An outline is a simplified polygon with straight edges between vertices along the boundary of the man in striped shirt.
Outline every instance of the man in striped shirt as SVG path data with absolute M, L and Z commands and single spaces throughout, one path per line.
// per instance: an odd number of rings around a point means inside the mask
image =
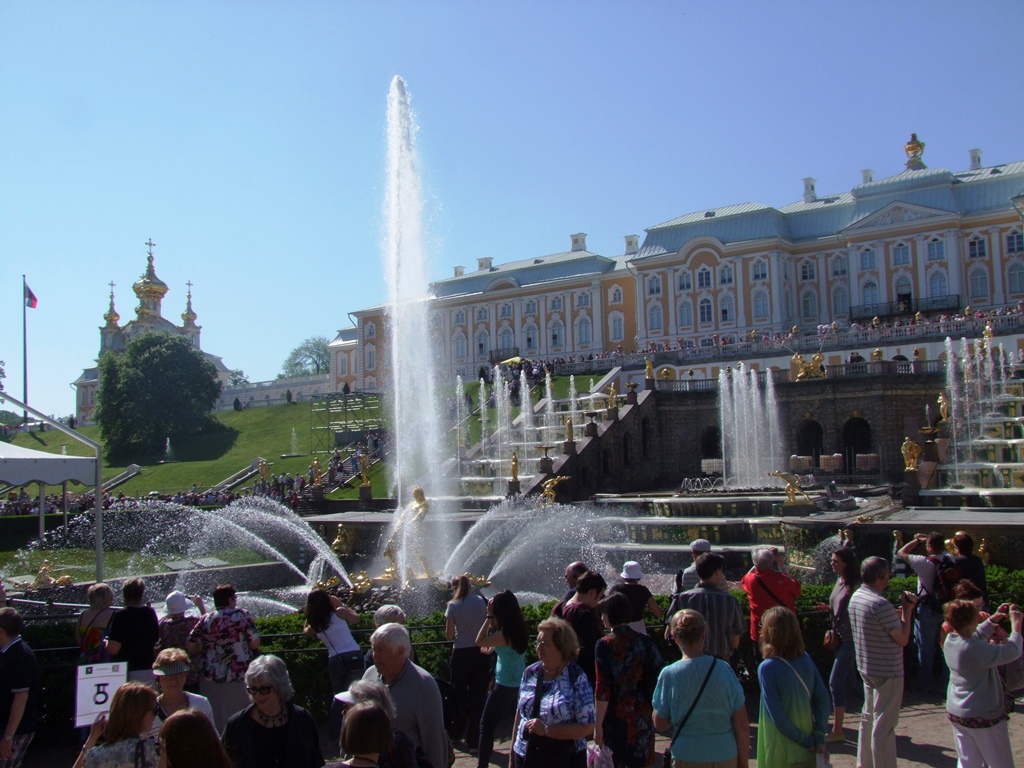
M 857 750 L 857 768 L 897 768 L 895 729 L 899 718 L 904 683 L 903 648 L 908 644 L 913 625 L 913 614 L 916 596 L 905 592 L 898 611 L 883 594 L 889 582 L 889 563 L 884 558 L 869 557 L 862 564 L 862 586 L 855 591 L 850 600 L 849 611 L 858 670 L 864 682 L 864 699 Z
M 695 566 L 700 580 L 696 587 L 675 596 L 666 615 L 668 621 L 677 612 L 684 609 L 693 609 L 703 616 L 706 626 L 705 653 L 728 661 L 739 644 L 744 627 L 743 614 L 738 600 L 725 589 L 724 559 L 721 555 L 713 553 L 699 554 Z M 670 639 L 670 628 L 666 627 L 666 639 Z

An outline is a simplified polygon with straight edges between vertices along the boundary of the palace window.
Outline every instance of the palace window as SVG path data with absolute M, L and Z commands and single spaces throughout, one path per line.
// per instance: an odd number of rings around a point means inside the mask
M 466 337 L 459 333 L 454 339 L 454 355 L 456 359 L 463 360 L 466 358 L 467 350 L 467 346 Z
M 476 337 L 477 351 L 478 358 L 486 358 L 489 350 L 489 336 L 485 331 L 481 331 Z
M 655 276 L 648 279 L 648 296 L 654 296 L 661 295 L 662 289 L 661 281 L 660 277 Z
M 524 311 L 526 315 L 531 315 L 536 314 L 537 310 L 537 305 L 536 301 L 531 299 L 526 302 Z
M 1024 235 L 1020 232 L 1012 232 L 1006 237 L 1007 250 L 1006 248 L 1008 254 L 1016 254 L 1024 252 Z
M 525 327 L 523 332 L 525 341 L 525 345 L 528 351 L 536 351 L 537 347 L 537 328 L 532 324 L 530 324 Z
M 588 293 L 582 293 L 577 296 L 577 301 L 576 303 L 578 307 L 588 307 L 590 304 L 589 299 L 590 297 Z
M 934 272 L 929 281 L 929 295 L 933 298 L 944 297 L 948 295 L 947 279 L 945 273 L 941 272 Z
M 708 298 L 703 298 L 699 303 L 699 322 L 702 324 L 708 324 L 713 322 L 713 309 L 711 300 Z
M 972 300 L 977 300 L 981 299 L 985 300 L 989 300 L 989 286 L 988 273 L 983 269 L 975 269 L 970 272 L 969 277 L 969 284 L 970 296 Z
M 801 315 L 804 320 L 810 320 L 817 319 L 818 315 L 817 295 L 812 291 L 806 291 L 801 298 Z
M 663 315 L 661 305 L 654 305 L 649 308 L 648 313 L 648 331 L 663 331 Z
M 945 257 L 945 245 L 944 241 L 938 239 L 934 239 L 928 242 L 928 261 L 934 261 L 943 260 Z
M 692 303 L 688 300 L 682 300 L 678 306 L 678 323 L 680 327 L 693 327 L 693 310 Z
M 910 265 L 910 255 L 909 248 L 906 244 L 900 243 L 893 247 L 893 266 Z
M 366 366 L 365 366 L 367 370 L 373 370 L 375 367 L 376 356 L 374 347 L 367 347 L 366 350 Z
M 847 259 L 845 255 L 841 254 L 835 256 L 831 262 L 831 273 L 832 277 L 838 277 L 847 275 Z
M 716 346 L 715 338 L 709 337 L 705 337 L 700 340 L 700 347 L 704 348 L 708 348 Z
M 460 310 L 455 313 L 454 318 L 454 322 L 456 325 L 465 324 L 465 312 L 462 310 Z
M 1019 263 L 1011 265 L 1008 271 L 1008 276 L 1009 290 L 1011 294 L 1020 294 L 1024 293 L 1024 267 Z
M 800 279 L 803 281 L 812 281 L 816 279 L 816 271 L 815 264 L 809 261 L 801 262 L 800 271 Z
M 514 334 L 512 329 L 506 327 L 501 330 L 499 336 L 499 347 L 504 350 L 509 350 L 515 346 L 514 339 Z
M 623 299 L 622 291 L 619 287 L 615 287 L 612 291 L 610 303 L 613 304 L 621 304 Z
M 706 268 L 703 268 L 698 271 L 698 278 L 697 282 L 698 288 L 712 288 L 712 275 L 710 270 Z
M 348 375 L 348 360 L 347 355 L 339 355 L 337 358 L 338 375 L 343 376 Z
M 506 304 L 501 305 L 500 314 L 500 318 L 508 318 L 512 317 L 512 308 L 511 304 Z
M 723 265 L 720 270 L 720 277 L 719 281 L 720 285 L 731 285 L 734 281 L 734 272 L 731 265 Z
M 610 333 L 609 333 L 611 341 L 619 342 L 623 340 L 624 336 L 624 321 L 622 315 L 618 313 L 615 313 L 609 317 Z
M 588 345 L 592 343 L 592 324 L 589 318 L 585 317 L 579 320 L 577 330 L 577 340 L 582 345 Z
M 721 299 L 720 306 L 721 316 L 722 322 L 729 323 L 735 321 L 735 304 L 734 299 L 730 296 L 726 296 Z
M 678 289 L 681 291 L 687 291 L 692 289 L 692 279 L 690 271 L 685 271 L 678 274 Z
M 754 261 L 752 268 L 752 279 L 756 281 L 759 280 L 767 280 L 768 271 L 767 264 L 763 261 Z
M 876 255 L 874 251 L 870 249 L 868 249 L 861 252 L 860 257 L 860 266 L 861 270 L 873 270 L 877 268 L 876 259 Z
M 981 259 L 987 257 L 987 252 L 986 241 L 980 237 L 976 237 L 968 242 L 968 255 L 970 259 Z
M 840 315 L 846 315 L 849 311 L 849 294 L 845 287 L 840 286 L 835 288 L 832 295 L 833 310 L 833 314 Z
M 366 325 L 366 329 L 365 334 L 366 338 L 375 338 L 375 324 L 371 322 Z
M 558 296 L 550 298 L 549 307 L 551 311 L 560 311 L 562 308 L 562 298 Z
M 550 342 L 550 347 L 561 347 L 563 340 L 563 327 L 560 321 L 557 321 L 552 324 L 549 330 Z
M 759 291 L 753 295 L 753 312 L 755 320 L 767 320 L 769 316 L 769 300 L 767 292 L 763 291 Z
M 487 321 L 489 316 L 488 309 L 485 307 L 479 307 L 476 312 L 476 321 L 481 322 Z
M 875 305 L 879 303 L 879 292 L 877 284 L 872 281 L 867 281 L 862 287 L 862 300 L 865 305 Z

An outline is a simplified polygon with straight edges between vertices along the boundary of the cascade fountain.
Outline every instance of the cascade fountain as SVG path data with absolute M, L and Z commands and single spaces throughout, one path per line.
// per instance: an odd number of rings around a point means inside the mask
M 768 472 L 786 467 L 785 457 L 780 455 L 781 425 L 772 376 L 768 373 L 762 377 L 758 372 L 740 362 L 735 370 L 725 369 L 719 373 L 719 411 L 721 428 L 724 484 L 728 488 L 758 488 L 780 484 L 777 479 L 768 477 Z

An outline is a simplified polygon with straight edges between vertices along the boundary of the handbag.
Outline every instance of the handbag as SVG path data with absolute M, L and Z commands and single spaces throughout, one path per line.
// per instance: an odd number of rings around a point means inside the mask
M 671 749 L 678 737 L 683 727 L 689 718 L 700 699 L 710 678 L 718 658 L 712 656 L 712 662 L 694 700 L 689 708 L 680 722 L 670 743 L 663 753 L 663 768 L 672 768 L 672 762 Z
M 826 631 L 823 640 L 823 647 L 827 650 L 834 653 L 839 648 L 842 643 L 842 639 L 835 627 L 834 622 L 832 628 Z
M 523 763 L 523 768 L 564 768 L 568 763 L 570 757 L 576 753 L 576 739 L 556 739 L 531 733 L 527 741 L 526 752 Z M 543 693 L 542 670 L 538 669 L 531 719 L 537 719 L 540 712 L 540 704 Z

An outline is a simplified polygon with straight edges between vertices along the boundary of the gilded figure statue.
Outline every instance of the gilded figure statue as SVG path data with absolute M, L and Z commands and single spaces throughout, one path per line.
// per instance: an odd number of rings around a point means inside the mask
M 645 378 L 651 380 L 649 379 L 654 379 L 654 371 L 652 362 L 649 358 L 645 357 Z
M 555 492 L 555 486 L 564 481 L 569 479 L 568 476 L 556 476 L 543 482 L 542 485 L 543 490 L 541 495 L 541 499 L 543 503 L 551 504 L 555 502 L 556 495 Z
M 906 471 L 916 469 L 918 460 L 922 450 L 920 445 L 915 442 L 907 435 L 901 447 L 901 451 L 904 458 L 905 466 Z
M 511 482 L 519 482 L 519 462 L 517 452 L 513 451 L 511 455 Z
M 566 442 L 570 443 L 574 442 L 574 427 L 573 420 L 570 415 L 566 420 L 565 424 L 566 432 Z
M 362 482 L 361 485 L 364 487 L 370 487 L 371 485 L 368 475 L 369 465 L 369 457 L 365 454 L 360 454 L 359 459 L 359 463 Z
M 879 348 L 877 348 L 871 352 L 871 362 L 881 362 L 883 359 L 883 351 Z
M 351 554 L 353 550 L 353 545 L 352 536 L 343 524 L 338 524 L 335 538 L 331 545 L 331 549 L 336 555 Z
M 807 502 L 814 504 L 813 500 L 800 488 L 800 479 L 797 475 L 780 470 L 768 472 L 768 476 L 772 476 L 777 477 L 786 483 L 785 491 L 787 498 L 786 505 L 792 505 L 796 504 L 796 494 L 799 492 Z
M 317 486 L 322 486 L 322 472 L 320 463 L 318 458 L 314 458 L 311 465 L 312 473 L 312 485 Z
M 268 481 L 269 473 L 269 466 L 265 459 L 260 459 L 257 466 L 259 475 L 262 481 L 265 483 Z
M 940 415 L 942 421 L 948 421 L 950 412 L 949 401 L 944 391 L 939 393 L 937 401 Z
M 614 381 L 608 386 L 608 407 L 612 408 L 616 407 L 616 402 L 617 394 L 615 385 Z
M 413 500 L 407 505 L 405 509 L 398 512 L 398 517 L 395 527 L 384 548 L 384 556 L 391 564 L 385 573 L 396 580 L 399 574 L 397 558 L 397 546 L 396 542 L 401 540 L 401 535 L 405 526 L 409 524 L 415 525 L 423 520 L 429 511 L 429 504 L 421 487 L 415 485 L 412 489 Z M 425 578 L 430 578 L 430 571 L 420 538 L 415 531 L 411 541 L 416 556 L 423 568 Z M 410 581 L 414 577 L 409 567 L 407 575 Z

